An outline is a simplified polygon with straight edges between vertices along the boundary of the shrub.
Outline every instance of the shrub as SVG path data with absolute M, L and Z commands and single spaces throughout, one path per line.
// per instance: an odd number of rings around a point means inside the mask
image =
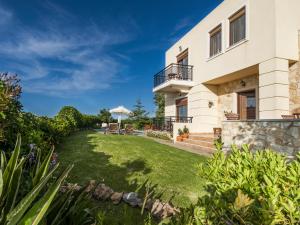
M 2 143 L 1 147 L 8 148 L 13 148 L 15 139 L 19 129 L 18 122 L 18 118 L 22 108 L 22 106 L 19 100 L 21 92 L 20 81 L 16 75 L 10 75 L 7 73 L 0 73 L 0 140 Z
M 202 224 L 251 224 L 255 225 L 284 224 L 300 224 L 300 153 L 294 161 L 289 162 L 285 156 L 270 150 L 251 152 L 248 145 L 244 145 L 241 150 L 234 146 L 230 155 L 226 156 L 222 151 L 222 144 L 218 143 L 216 145 L 218 150 L 213 157 L 204 164 L 200 165 L 200 176 L 207 180 L 206 189 L 207 194 L 201 198 L 192 213 L 194 222 L 190 224 L 197 224 L 196 221 L 201 221 Z
M 101 121 L 99 117 L 100 116 L 90 115 L 82 114 L 82 121 L 81 128 L 97 128 L 101 127 Z
M 182 131 L 184 134 L 189 134 L 189 130 L 185 125 Z
M 149 137 L 150 137 L 166 140 L 171 140 L 171 136 L 170 133 L 163 131 L 156 131 L 148 130 L 150 131 L 146 131 L 146 135 Z
M 178 130 L 178 135 L 181 136 L 185 133 L 183 131 L 180 127 Z
M 60 186 L 68 175 L 73 166 L 70 166 L 57 177 L 54 176 L 59 168 L 59 164 L 50 166 L 50 163 L 53 150 L 49 152 L 42 162 L 40 152 L 37 150 L 35 158 L 30 157 L 20 158 L 21 152 L 21 138 L 18 136 L 15 148 L 9 160 L 7 160 L 4 152 L 0 152 L 1 159 L 0 164 L 0 212 L 1 210 L 0 224 L 7 225 L 41 224 L 50 225 L 67 224 L 74 225 L 91 224 L 95 222 L 94 216 L 86 203 L 88 199 L 84 189 L 80 192 L 69 191 L 65 193 L 58 194 Z
M 57 121 L 57 126 L 62 133 L 66 136 L 75 131 L 80 127 L 82 126 L 82 115 L 76 108 L 69 106 L 64 106 L 55 117 L 56 123 Z

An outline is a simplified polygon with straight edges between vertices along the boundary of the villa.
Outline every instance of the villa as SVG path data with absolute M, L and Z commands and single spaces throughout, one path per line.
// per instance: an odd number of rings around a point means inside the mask
M 154 93 L 165 93 L 165 115 L 172 123 L 172 129 L 175 137 L 178 129 L 187 126 L 192 134 L 198 134 L 198 138 L 185 143 L 193 145 L 201 144 L 201 134 L 210 134 L 222 127 L 222 137 L 225 143 L 229 142 L 240 144 L 245 141 L 259 147 L 271 147 L 277 150 L 293 154 L 300 149 L 300 120 L 296 120 L 300 112 L 300 65 L 299 61 L 300 31 L 300 0 L 225 0 L 170 48 L 166 51 L 165 58 L 166 67 L 154 76 Z M 201 146 L 210 148 L 209 144 Z

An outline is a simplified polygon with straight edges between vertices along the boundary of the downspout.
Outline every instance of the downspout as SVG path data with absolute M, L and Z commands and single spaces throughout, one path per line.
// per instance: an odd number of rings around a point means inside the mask
M 300 30 L 298 30 L 298 55 L 299 57 L 298 62 L 300 65 Z M 300 67 L 299 65 L 298 69 L 299 75 L 300 73 Z

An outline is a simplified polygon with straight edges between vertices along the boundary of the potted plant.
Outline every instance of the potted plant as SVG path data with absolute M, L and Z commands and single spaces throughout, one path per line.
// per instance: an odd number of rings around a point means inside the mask
M 224 114 L 228 121 L 229 120 L 239 120 L 239 114 L 233 113 L 232 111 L 228 112 L 229 111 L 224 111 Z
M 188 137 L 189 139 L 189 129 L 185 126 L 184 125 L 183 132 L 183 136 L 182 134 L 183 138 L 187 139 Z
M 183 133 L 182 129 L 178 129 L 178 135 L 176 139 L 179 143 L 180 142 L 183 141 Z

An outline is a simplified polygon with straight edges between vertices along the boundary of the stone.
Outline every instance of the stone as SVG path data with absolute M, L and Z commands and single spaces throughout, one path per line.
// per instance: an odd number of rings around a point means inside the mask
M 154 202 L 151 210 L 151 214 L 155 217 L 160 219 L 164 219 L 175 215 L 180 211 L 168 203 L 163 203 L 159 201 L 161 200 L 155 200 L 155 202 Z
M 159 218 L 161 218 L 161 216 L 163 212 L 163 205 L 159 200 L 155 200 L 155 202 L 154 202 L 151 210 L 151 214 L 156 217 Z
M 290 109 L 292 112 L 298 108 L 299 108 L 300 102 L 300 97 L 299 99 L 300 91 L 299 85 L 300 77 L 300 63 L 298 62 L 296 63 L 290 67 L 289 78 L 289 92 L 290 100 L 289 98 L 290 105 Z M 300 58 L 300 50 L 299 52 L 299 60 Z M 299 40 L 300 42 L 300 38 L 299 36 Z
M 150 210 L 152 209 L 153 204 L 153 200 L 149 199 L 146 201 L 145 208 L 145 209 Z
M 85 190 L 85 192 L 89 193 L 95 189 L 96 185 L 96 181 L 94 180 L 90 180 L 88 185 Z
M 109 199 L 114 192 L 112 189 L 104 184 L 99 184 L 95 189 L 93 195 L 94 198 L 98 200 L 105 200 Z
M 81 190 L 82 187 L 81 186 L 77 184 L 67 183 L 66 185 L 62 185 L 60 189 L 61 192 L 63 193 L 67 192 L 71 190 L 73 191 L 77 191 Z
M 260 149 L 261 150 L 268 148 L 278 152 L 283 153 L 288 156 L 295 156 L 300 150 L 299 148 L 300 144 L 300 134 L 299 121 L 295 121 L 273 120 L 264 120 L 260 121 L 242 122 L 237 122 L 223 123 L 223 131 L 230 130 L 230 132 L 222 132 L 222 141 L 224 142 L 224 146 L 227 150 L 231 144 L 235 144 L 239 147 L 243 144 L 250 144 L 256 150 Z
M 111 196 L 110 198 L 114 205 L 115 204 L 116 205 L 120 203 L 122 199 L 124 193 L 122 192 L 114 192 Z
M 134 207 L 135 207 L 139 206 L 142 202 L 142 201 L 138 196 L 138 194 L 134 192 L 129 192 L 131 193 L 127 193 L 123 194 L 123 201 Z

